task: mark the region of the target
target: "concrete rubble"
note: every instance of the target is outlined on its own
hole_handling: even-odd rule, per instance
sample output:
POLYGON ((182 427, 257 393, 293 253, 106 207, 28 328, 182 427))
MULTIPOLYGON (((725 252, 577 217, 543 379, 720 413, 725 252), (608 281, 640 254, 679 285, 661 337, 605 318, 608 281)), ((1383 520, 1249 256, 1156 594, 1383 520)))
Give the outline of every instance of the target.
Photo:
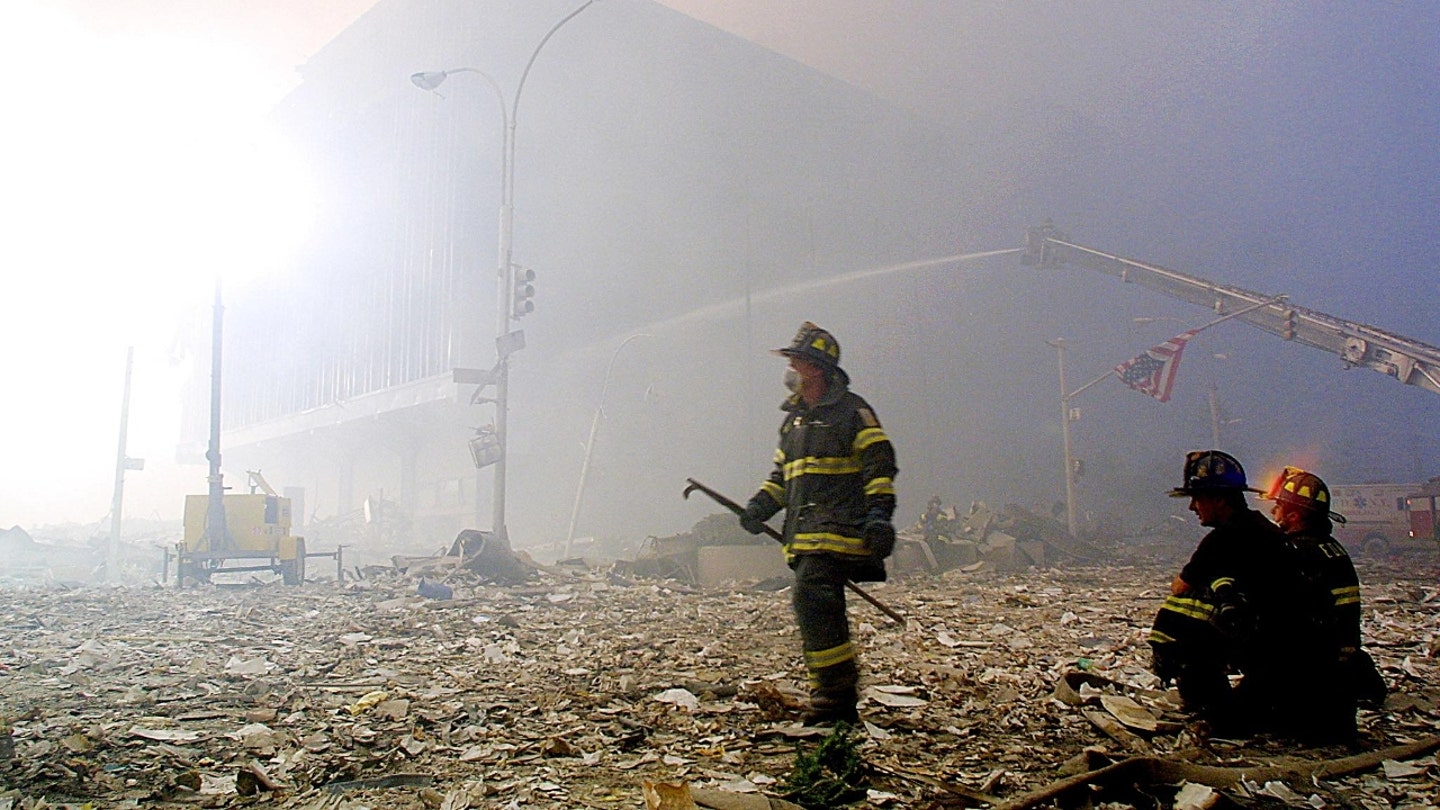
MULTIPOLYGON (((29 585, 4 591, 7 619, 0 627, 0 808, 76 807, 495 808, 641 807, 676 784, 694 806, 781 806, 776 790, 811 731, 794 725, 806 686, 786 589, 754 579, 712 586, 618 565, 535 565, 527 577, 501 582, 463 566, 420 571, 372 566, 340 584, 323 576, 299 588, 258 580, 193 588, 29 585)), ((850 612, 863 663, 864 756, 874 771, 866 807, 915 808, 978 806, 1011 800, 1059 780, 1083 762, 1142 755, 1217 766, 1335 759, 1354 751, 1196 739, 1150 672, 1144 633, 1188 547, 1137 548, 1128 558, 1058 564, 1046 538, 1026 534, 1024 516, 982 515, 978 509, 945 542, 975 544, 976 559, 933 574, 900 576, 865 588, 909 619, 903 629, 855 598, 850 612), (1023 568, 984 564, 999 532, 1033 563, 1023 568), (1025 542, 1041 542, 1049 565, 1035 565, 1025 542)), ((1367 642, 1393 691, 1383 709, 1362 712, 1362 749, 1425 740, 1440 724, 1440 587, 1433 558, 1398 566, 1364 565, 1367 642)), ((1440 763, 1433 752, 1350 775, 1218 788, 1159 786, 1180 801, 1279 802, 1313 806, 1416 807, 1440 805, 1440 763)), ((1127 808, 1125 794, 1094 798, 1127 808)))
MULTIPOLYGON (((891 577, 934 575, 961 567, 968 572, 990 571, 1004 573, 1097 561, 1108 553, 1070 537, 1064 524, 1009 503, 998 512, 976 501, 962 515, 953 507, 941 508, 937 499, 915 523, 899 530, 894 554, 886 564, 891 577)), ((650 539, 634 560, 623 564, 633 573, 674 579, 687 584, 713 586, 729 581, 789 577, 777 544, 767 538, 750 536, 739 528, 733 515, 719 513, 701 521, 687 533, 650 539)))

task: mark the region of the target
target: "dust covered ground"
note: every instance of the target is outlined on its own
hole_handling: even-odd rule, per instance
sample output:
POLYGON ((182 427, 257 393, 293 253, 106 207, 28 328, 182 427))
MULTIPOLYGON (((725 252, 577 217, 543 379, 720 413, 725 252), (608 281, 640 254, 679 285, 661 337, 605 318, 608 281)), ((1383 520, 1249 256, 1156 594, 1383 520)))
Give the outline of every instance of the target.
MULTIPOLYGON (((779 796, 800 745, 815 745, 793 725, 805 683, 787 590, 702 589, 596 571, 545 571, 522 585, 498 586, 452 577, 452 599, 422 598, 415 578, 376 570, 360 581, 195 587, 38 587, 5 590, 0 653, 0 808, 44 807, 523 808, 645 808, 645 783, 684 784, 768 805, 760 795, 779 796)), ((1246 743, 1195 739, 1147 669, 1146 630, 1187 548, 1170 548, 1123 565, 1066 567, 1003 576, 981 568, 864 586, 909 619, 904 629, 852 596, 851 623, 863 654, 861 753, 872 772, 865 808, 977 807, 1022 797, 1076 770, 1135 755, 1235 768, 1329 760, 1425 739, 1440 729, 1440 574, 1433 556, 1363 566, 1366 642, 1393 691, 1384 709, 1361 714, 1362 738, 1351 748, 1302 749, 1263 739, 1246 743)), ((1440 762, 1433 751, 1335 778, 1290 778, 1223 788, 1219 806, 1415 807, 1440 806, 1440 762)), ((1080 796, 1092 806, 1171 807, 1180 784, 1145 784, 1143 779, 1080 796)))

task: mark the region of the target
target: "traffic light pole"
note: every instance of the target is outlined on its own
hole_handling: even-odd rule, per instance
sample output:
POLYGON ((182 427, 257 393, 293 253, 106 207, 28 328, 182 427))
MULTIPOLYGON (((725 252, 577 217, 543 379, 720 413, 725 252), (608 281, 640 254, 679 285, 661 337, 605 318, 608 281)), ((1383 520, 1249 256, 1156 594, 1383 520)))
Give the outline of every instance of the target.
POLYGON ((495 467, 494 482, 493 531, 498 541, 509 542, 506 521, 506 477, 508 461, 508 355, 519 342, 511 337, 511 319, 520 314, 515 311, 515 276, 512 255, 515 149, 515 134, 519 102, 529 73, 538 55, 556 31, 593 4, 594 0, 588 0, 551 26, 532 52, 518 81, 504 128, 504 142, 502 146, 502 204, 500 212, 498 314, 496 400, 496 431, 499 444, 499 457, 495 467))
MULTIPOLYGON (((508 451, 509 355, 523 346, 523 333, 511 330, 512 320, 528 312, 533 306, 528 300, 534 289, 528 284, 533 275, 527 270, 527 277, 523 282, 524 302, 516 301, 517 283, 512 255, 514 194, 515 136, 519 100, 529 73, 542 48, 560 28, 597 1, 586 1, 553 25, 536 46, 522 72, 513 97, 507 106, 505 94, 493 77, 481 70, 465 67, 436 72, 413 73, 410 80, 420 89, 433 92, 450 74, 460 72, 475 73, 485 80, 495 93, 502 117, 501 174, 501 202, 499 212, 497 248, 497 306, 496 345, 497 359, 493 379, 496 390, 495 438, 498 445, 494 464, 493 533, 498 540, 509 541, 505 518, 508 451)), ((476 486, 476 523, 480 521, 481 481, 477 465, 476 486)))
MULTIPOLYGON (((512 267, 514 132, 515 121, 513 111, 504 123, 502 150, 502 201, 499 213, 497 285, 497 298, 496 433, 499 453, 494 468, 494 485, 492 507, 493 531, 495 538, 503 543, 509 540, 505 521, 506 507, 506 477, 508 454, 508 395, 509 355, 506 338, 509 334, 512 313, 513 277, 512 267)), ((518 91, 514 102, 518 107, 518 91)))

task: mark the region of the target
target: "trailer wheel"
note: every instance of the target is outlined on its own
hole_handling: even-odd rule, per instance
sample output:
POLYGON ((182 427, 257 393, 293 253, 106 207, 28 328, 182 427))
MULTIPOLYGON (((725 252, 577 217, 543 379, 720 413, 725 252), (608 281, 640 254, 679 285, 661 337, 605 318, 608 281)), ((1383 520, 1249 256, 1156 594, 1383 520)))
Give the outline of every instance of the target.
POLYGON ((303 584, 305 575, 305 560, 306 556, 305 543, 304 539, 296 539, 296 557, 292 560, 282 560, 281 565, 282 582, 288 586, 297 586, 303 584))
POLYGON ((1371 558, 1377 558, 1387 556, 1390 549, 1390 544, 1388 539, 1384 535, 1377 533, 1372 533, 1365 536, 1361 545, 1361 551, 1364 556, 1371 558))

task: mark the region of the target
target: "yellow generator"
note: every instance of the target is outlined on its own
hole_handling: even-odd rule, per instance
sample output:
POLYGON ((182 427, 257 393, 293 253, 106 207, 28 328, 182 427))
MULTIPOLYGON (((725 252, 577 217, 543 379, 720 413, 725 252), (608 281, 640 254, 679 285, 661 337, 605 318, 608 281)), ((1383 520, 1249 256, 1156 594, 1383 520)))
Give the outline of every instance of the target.
POLYGON ((177 550, 177 583, 183 586, 187 579, 208 583, 213 573, 268 570, 280 573, 285 585, 298 585, 304 582, 306 551, 304 538, 291 535, 291 500, 276 495, 257 473, 251 472, 252 494, 223 494, 224 519, 223 532, 207 532, 210 495, 186 495, 184 514, 184 537, 177 550), (252 489, 264 487, 265 492, 255 493, 252 489))

